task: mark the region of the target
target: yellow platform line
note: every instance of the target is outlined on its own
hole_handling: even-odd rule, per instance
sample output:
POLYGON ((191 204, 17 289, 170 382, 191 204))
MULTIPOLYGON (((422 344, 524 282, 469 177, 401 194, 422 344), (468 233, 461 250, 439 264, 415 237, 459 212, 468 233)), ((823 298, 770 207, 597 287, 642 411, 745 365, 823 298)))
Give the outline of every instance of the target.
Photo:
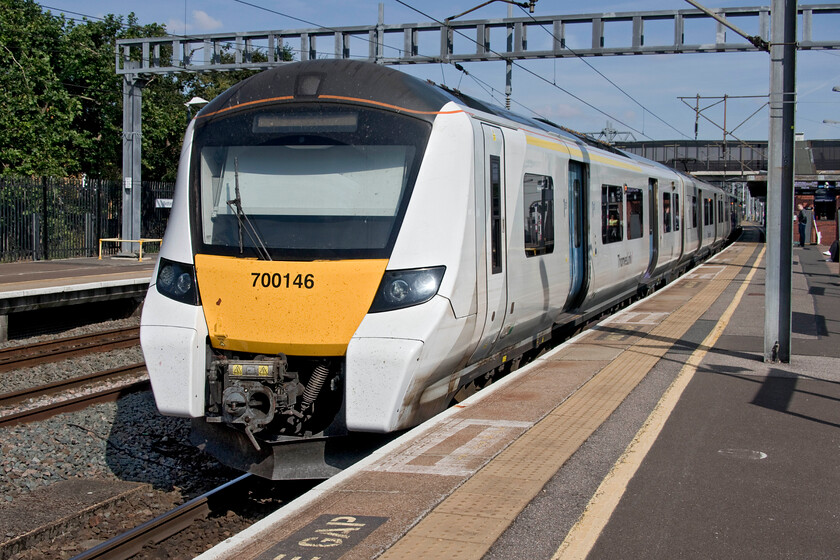
POLYGON ((632 478, 664 427, 665 423, 691 380, 709 349, 713 347, 729 323, 757 269, 757 265, 764 254, 763 247, 730 304, 712 330, 703 341, 698 349, 694 351, 627 448, 596 491, 581 517, 571 530, 551 560, 585 559, 594 545, 618 504, 632 478))
POLYGON ((724 264, 723 270, 694 296, 600 371, 577 391, 502 452, 421 520, 379 558, 390 560, 422 557, 455 560, 480 559, 523 509, 571 456, 614 411, 657 362, 708 309, 737 275, 754 251, 753 245, 745 245, 731 263, 724 264))

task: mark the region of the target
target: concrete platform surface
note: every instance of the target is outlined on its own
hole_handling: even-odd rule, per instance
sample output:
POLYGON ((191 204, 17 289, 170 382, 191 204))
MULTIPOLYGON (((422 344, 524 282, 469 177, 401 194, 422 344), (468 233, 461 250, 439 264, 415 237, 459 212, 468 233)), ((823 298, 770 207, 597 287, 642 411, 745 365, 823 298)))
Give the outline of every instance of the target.
POLYGON ((142 279, 148 282, 157 259, 156 253, 146 256, 143 260, 108 257, 102 259, 88 258, 41 261, 31 261, 0 264, 0 297, 10 297, 15 294, 37 290, 46 290, 75 285, 106 282, 112 280, 142 279))

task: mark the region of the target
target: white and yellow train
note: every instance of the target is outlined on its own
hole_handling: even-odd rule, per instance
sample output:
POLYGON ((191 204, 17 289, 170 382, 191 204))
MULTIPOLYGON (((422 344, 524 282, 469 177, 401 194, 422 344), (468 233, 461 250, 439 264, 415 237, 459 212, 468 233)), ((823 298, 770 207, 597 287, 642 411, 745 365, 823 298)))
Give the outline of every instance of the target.
POLYGON ((342 468, 340 437, 349 433, 389 433, 412 427, 445 409, 453 399, 535 353, 557 332, 666 282, 721 247, 738 223, 736 207, 723 191, 664 166, 585 139, 548 122, 521 117, 386 67, 344 59, 288 63, 243 81, 208 104, 191 123, 185 137, 170 220, 143 311, 141 341, 156 400, 161 413, 193 418, 193 441, 228 464, 271 478, 327 476, 342 468))

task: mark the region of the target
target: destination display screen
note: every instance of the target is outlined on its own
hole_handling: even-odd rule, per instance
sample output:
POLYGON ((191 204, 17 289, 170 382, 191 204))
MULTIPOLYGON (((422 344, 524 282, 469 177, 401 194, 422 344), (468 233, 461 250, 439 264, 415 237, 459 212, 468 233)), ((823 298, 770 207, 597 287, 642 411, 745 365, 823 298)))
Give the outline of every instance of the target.
POLYGON ((274 133, 351 132, 356 132, 358 125, 358 113, 353 112, 329 113, 264 113, 254 116, 252 132, 257 133, 274 133))

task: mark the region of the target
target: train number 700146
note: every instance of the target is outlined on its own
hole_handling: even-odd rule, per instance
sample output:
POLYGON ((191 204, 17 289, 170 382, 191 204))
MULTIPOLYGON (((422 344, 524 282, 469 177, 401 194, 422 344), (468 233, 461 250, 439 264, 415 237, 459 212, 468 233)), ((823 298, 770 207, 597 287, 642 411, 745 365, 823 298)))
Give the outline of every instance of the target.
POLYGON ((300 274, 294 275, 287 273, 283 275, 279 273, 268 273, 252 272, 253 282, 252 286, 255 287, 261 286, 265 288, 273 287, 274 288, 289 288, 294 287, 306 289, 311 289, 315 286, 314 274, 308 274, 304 275, 300 274))

